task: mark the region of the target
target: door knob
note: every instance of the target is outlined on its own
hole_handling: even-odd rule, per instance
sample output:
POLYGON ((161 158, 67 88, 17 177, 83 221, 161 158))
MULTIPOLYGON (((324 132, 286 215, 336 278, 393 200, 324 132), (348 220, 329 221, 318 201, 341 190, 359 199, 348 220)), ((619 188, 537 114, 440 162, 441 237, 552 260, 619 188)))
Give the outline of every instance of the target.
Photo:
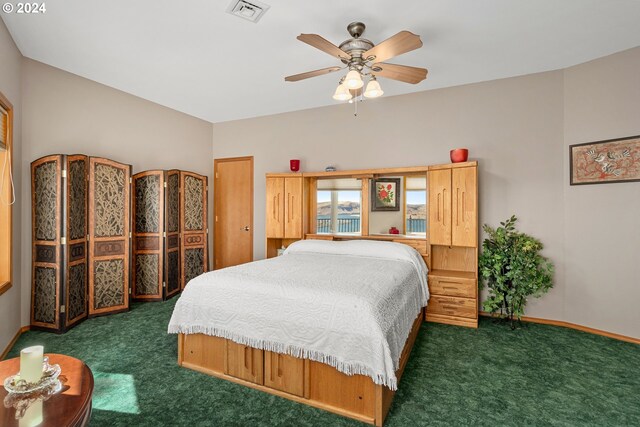
POLYGON ((248 225, 244 227, 240 230, 243 231, 250 231, 250 227, 248 225))

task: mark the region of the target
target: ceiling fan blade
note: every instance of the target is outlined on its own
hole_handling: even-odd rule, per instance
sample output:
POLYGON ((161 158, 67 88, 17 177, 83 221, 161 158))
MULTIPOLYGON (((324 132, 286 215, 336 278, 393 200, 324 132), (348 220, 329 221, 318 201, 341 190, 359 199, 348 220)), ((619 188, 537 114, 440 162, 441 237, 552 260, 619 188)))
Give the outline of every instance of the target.
POLYGON ((294 82, 309 78, 326 74, 337 71, 338 71, 342 68, 334 65, 334 67, 329 67, 313 71, 298 74, 285 77, 285 81, 294 82))
POLYGON ((374 62, 382 62, 388 59, 419 48, 423 45, 419 36, 407 31, 402 31, 375 46, 363 54, 363 58, 368 58, 375 55, 374 62))
POLYGON ((409 66, 384 63, 377 63, 372 66, 372 73, 376 76, 383 77, 412 84, 416 84, 426 79, 428 71, 427 69, 409 66), (374 71, 378 68, 382 69, 379 71, 374 71))
POLYGON ((347 53, 343 51, 333 44, 327 40, 320 36, 315 34, 300 34, 297 39, 329 54, 339 59, 343 59, 348 60, 352 57, 347 53))

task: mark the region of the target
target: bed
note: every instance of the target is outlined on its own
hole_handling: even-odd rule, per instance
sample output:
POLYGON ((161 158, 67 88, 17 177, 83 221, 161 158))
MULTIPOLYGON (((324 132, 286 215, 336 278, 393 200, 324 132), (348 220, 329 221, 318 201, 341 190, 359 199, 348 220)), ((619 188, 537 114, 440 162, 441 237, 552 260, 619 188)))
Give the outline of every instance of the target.
POLYGON ((290 245, 282 256, 206 273, 190 281, 177 302, 167 331, 178 335, 178 359, 180 365, 376 425, 382 425, 421 323, 423 309, 428 302, 427 268, 421 255, 411 247, 400 243, 358 240, 338 242, 315 240, 303 240, 290 245))

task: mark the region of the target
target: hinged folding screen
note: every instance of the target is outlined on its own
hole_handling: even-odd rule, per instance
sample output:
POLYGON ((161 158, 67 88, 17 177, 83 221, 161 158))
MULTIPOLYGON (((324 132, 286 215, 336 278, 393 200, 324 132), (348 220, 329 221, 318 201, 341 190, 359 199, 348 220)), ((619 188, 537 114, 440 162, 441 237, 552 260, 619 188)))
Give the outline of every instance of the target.
POLYGON ((87 317, 87 251, 86 244, 87 222, 87 179, 88 157, 81 155, 52 155, 34 161, 31 165, 32 197, 32 240, 33 244, 31 324, 36 327, 62 332, 87 317))
POLYGON ((208 270, 207 205, 207 177, 190 172, 180 171, 180 210, 181 250, 181 288, 185 287, 190 280, 208 270))
POLYGON ((89 315, 97 315, 127 310, 129 306, 130 224, 130 186, 131 166, 105 159, 91 157, 90 161, 89 184, 89 315))

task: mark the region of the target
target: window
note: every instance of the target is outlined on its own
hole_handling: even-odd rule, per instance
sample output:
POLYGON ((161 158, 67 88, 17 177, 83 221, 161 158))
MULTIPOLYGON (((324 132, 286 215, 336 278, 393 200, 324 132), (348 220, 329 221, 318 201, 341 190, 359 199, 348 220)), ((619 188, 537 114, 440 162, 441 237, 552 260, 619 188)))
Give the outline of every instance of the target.
POLYGON ((342 233, 358 234, 361 233, 361 200, 362 196, 361 187, 361 182, 356 179, 336 179, 334 180, 324 180, 318 181, 317 202, 317 233, 329 233, 333 234, 342 233))
POLYGON ((405 207, 405 227, 407 235, 426 235, 426 203, 427 199, 426 188, 426 178, 410 177, 406 180, 405 207))
POLYGON ((12 228, 11 215, 12 205, 15 200, 15 191, 13 187, 12 172, 12 160, 11 156, 12 148, 12 106, 4 96, 0 92, 0 295, 11 287, 11 232, 12 228))

